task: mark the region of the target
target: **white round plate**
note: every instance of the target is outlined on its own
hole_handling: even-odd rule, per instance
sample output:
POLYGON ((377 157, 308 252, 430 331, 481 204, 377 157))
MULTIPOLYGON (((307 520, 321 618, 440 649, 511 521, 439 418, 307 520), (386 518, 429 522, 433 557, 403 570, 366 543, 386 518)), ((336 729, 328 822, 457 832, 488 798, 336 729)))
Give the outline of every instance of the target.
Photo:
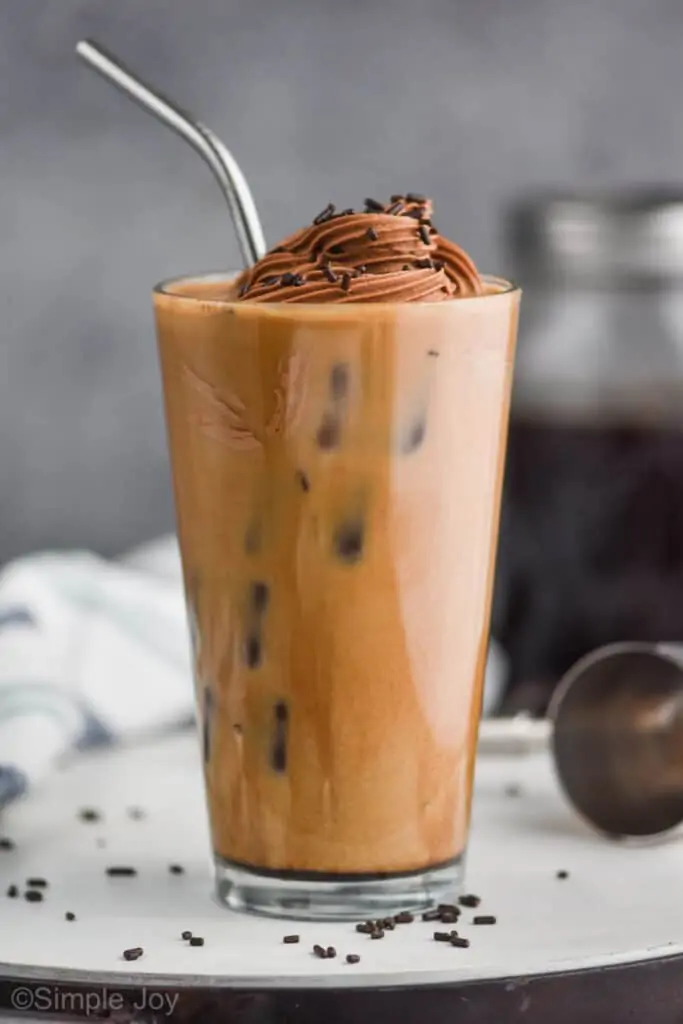
POLYGON ((113 750, 81 758, 0 818, 0 834, 13 838, 17 848, 0 854, 0 977, 53 980, 261 989, 433 985, 553 974, 666 957, 683 952, 683 850, 677 838, 639 846, 610 842, 594 834, 575 817, 558 792, 546 755, 479 760, 473 830, 468 859, 467 888, 483 898, 479 911, 464 911, 457 930, 472 941, 468 950, 433 942, 434 925, 416 921, 374 942, 348 924, 292 923, 231 913, 214 901, 209 847, 196 738, 188 732, 139 748, 113 750), (32 875, 49 881, 42 904, 4 896, 11 883, 23 888, 32 875), (105 875, 107 865, 132 865, 137 877, 112 879, 105 875), (318 960, 312 953, 313 943, 336 946, 336 960, 318 960), (87 824, 78 818, 83 807, 99 808, 103 820, 87 824), (180 938, 185 928, 205 938, 205 946, 193 948, 180 938), (131 964, 122 958, 123 949, 141 945, 145 956, 131 964), (472 926, 475 912, 495 914, 496 926, 472 926), (283 945, 283 935, 295 932, 302 936, 299 945, 283 945), (361 954, 360 964, 345 964, 346 953, 361 954), (128 815, 132 806, 146 811, 142 821, 128 815), (184 875, 170 874, 171 863, 182 864, 184 875), (76 913, 76 922, 64 919, 67 911, 76 913), (559 870, 570 872, 565 881, 556 877, 559 870), (520 787, 518 796, 507 792, 511 785, 520 787))

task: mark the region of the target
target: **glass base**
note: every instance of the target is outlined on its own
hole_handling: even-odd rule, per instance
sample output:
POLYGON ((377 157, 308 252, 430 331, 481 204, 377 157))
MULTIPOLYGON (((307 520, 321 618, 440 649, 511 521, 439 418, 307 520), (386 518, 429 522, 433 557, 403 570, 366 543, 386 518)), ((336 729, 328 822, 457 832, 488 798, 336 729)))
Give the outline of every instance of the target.
POLYGON ((219 901, 231 909, 275 917, 304 920, 357 921, 387 916, 405 911, 416 912, 423 911, 439 903, 453 903, 462 890, 464 862, 462 857, 418 873, 372 876, 298 875, 291 873, 264 872, 215 857, 216 890, 219 901))

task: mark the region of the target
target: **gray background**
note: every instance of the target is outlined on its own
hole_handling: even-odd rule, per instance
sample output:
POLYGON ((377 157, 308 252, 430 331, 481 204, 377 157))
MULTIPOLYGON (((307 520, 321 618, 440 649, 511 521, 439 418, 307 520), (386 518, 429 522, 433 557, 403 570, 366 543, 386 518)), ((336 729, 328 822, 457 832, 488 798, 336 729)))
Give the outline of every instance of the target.
POLYGON ((0 0, 0 560, 36 547, 90 546, 107 554, 171 527, 172 515, 149 294, 153 281, 178 272, 235 265, 238 255, 216 185, 193 154, 74 59, 73 43, 84 34, 99 39, 196 112, 228 141, 250 179, 270 242, 314 215, 329 199, 350 206, 368 196, 415 188, 436 197, 439 227, 466 246, 484 269, 506 270, 500 237, 500 213, 509 198, 538 186, 678 181, 683 171, 683 4, 678 0, 262 0, 0 0))

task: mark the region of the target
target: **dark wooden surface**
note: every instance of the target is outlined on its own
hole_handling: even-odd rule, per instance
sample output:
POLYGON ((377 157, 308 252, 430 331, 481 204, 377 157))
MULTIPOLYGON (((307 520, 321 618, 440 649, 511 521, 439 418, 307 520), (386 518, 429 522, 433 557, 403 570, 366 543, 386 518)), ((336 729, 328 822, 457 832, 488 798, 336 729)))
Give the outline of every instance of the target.
POLYGON ((101 986, 55 984, 48 976, 29 982, 0 978, 0 1016, 19 1020, 17 992, 32 991, 34 1010, 51 1003, 74 1011, 44 1014, 46 1020, 88 1019, 161 1024, 164 1019, 179 1024, 385 1024, 507 1024, 519 1021, 528 1024, 675 1024, 683 1023, 683 957, 677 956, 568 973, 441 986, 366 988, 289 989, 285 990, 193 989, 176 990, 157 986, 144 990, 131 987, 109 988, 105 994, 101 986), (159 1003, 162 995, 178 998, 171 1012, 149 1008, 149 1001, 159 1003))

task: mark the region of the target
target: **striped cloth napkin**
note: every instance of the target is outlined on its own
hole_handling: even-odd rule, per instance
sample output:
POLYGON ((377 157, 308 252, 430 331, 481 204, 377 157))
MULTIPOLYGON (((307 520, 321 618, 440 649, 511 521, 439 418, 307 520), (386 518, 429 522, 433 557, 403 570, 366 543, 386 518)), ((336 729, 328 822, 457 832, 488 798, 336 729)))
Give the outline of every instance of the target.
POLYGON ((177 548, 173 536, 141 547, 120 560, 108 562, 88 552, 42 553, 19 559, 0 572, 0 807, 59 769, 75 752, 95 745, 130 741, 191 722, 193 712, 189 645, 177 548))

